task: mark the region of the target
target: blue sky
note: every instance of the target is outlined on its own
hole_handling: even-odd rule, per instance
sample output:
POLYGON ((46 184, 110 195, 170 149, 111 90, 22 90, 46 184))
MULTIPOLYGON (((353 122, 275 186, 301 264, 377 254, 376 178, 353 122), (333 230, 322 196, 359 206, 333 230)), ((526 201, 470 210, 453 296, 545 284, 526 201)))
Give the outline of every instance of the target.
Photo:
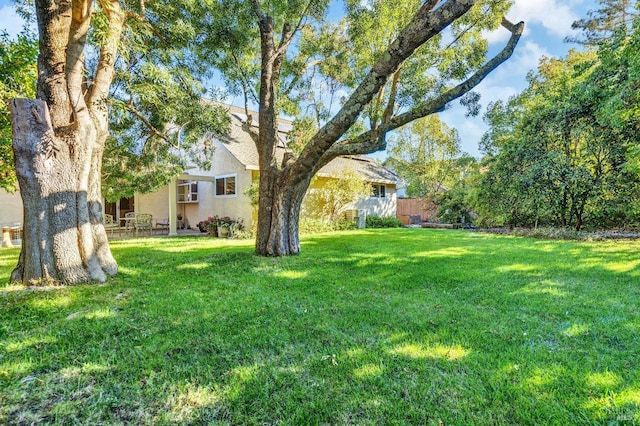
MULTIPOLYGON (((564 37, 572 34, 571 25, 574 21, 585 16, 588 10, 597 8, 596 0, 515 0, 508 17, 512 22, 525 21, 526 29, 511 59, 485 79, 475 90, 481 94, 480 102, 484 110, 489 103, 500 99, 505 100, 510 96, 519 92, 526 87, 526 76, 529 71, 536 68, 541 57, 564 57, 569 49, 579 46, 564 43, 564 37)), ((463 151, 479 157, 478 142, 487 128, 481 116, 470 118, 465 117, 465 109, 455 103, 440 116, 448 125, 457 129, 461 139, 463 151)), ((16 34, 21 30, 22 22, 11 7, 12 1, 0 0, 0 27, 11 34, 16 34)), ((505 29, 488 35, 492 49, 501 49, 510 34, 505 29)), ((384 154, 380 154, 376 156, 384 159, 384 154)), ((233 98, 226 101, 233 103, 233 98)))
MULTIPOLYGON (((581 48, 577 45, 565 43, 564 38, 574 33, 570 25, 576 20, 587 16, 587 11, 599 8, 595 0, 515 0, 514 5, 507 16, 512 22, 525 21, 525 31, 512 57, 486 78, 475 90, 481 94, 480 102, 484 110, 491 101, 506 100, 526 87, 526 76, 529 71, 536 68, 542 57, 564 57, 571 48, 581 48)), ((464 151, 474 156, 479 156, 478 143, 487 128, 482 118, 482 112, 478 117, 468 118, 464 115, 465 109, 456 103, 441 115, 441 119, 458 130, 464 151)), ((491 48, 499 49, 504 45, 509 35, 507 31, 503 30, 489 35, 491 48)))

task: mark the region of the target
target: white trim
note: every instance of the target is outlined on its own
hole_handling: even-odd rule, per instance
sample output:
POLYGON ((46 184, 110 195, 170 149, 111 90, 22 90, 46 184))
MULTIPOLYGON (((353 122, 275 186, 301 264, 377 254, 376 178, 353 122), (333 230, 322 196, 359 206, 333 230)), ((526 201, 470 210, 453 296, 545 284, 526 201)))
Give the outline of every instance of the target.
POLYGON ((375 186, 379 187, 378 190, 378 194, 379 194, 384 191, 384 195, 377 195, 377 196, 372 193, 372 195, 368 198, 377 199, 383 199, 387 198, 387 189, 385 184, 381 184, 376 183, 372 184, 372 192, 374 192, 373 186, 374 187, 375 186))
POLYGON ((169 220, 169 229, 168 236, 177 236, 177 179, 175 178, 170 181, 168 188, 168 198, 169 220))
POLYGON ((230 173, 232 174, 216 175, 214 178, 214 197, 217 198, 233 198, 238 196, 238 180, 237 173, 230 173), (222 179, 231 178, 229 177, 234 177, 235 193, 233 194, 228 194, 218 195, 217 192, 217 181, 218 179, 222 179))

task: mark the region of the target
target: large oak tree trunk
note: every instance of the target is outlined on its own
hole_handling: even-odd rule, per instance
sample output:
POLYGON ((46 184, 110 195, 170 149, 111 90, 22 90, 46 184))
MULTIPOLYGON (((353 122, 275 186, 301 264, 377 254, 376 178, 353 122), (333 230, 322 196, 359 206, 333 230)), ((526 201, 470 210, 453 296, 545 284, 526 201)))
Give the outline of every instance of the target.
POLYGON ((84 55, 93 7, 93 0, 35 0, 39 32, 38 91, 36 100, 14 99, 10 105, 13 129, 13 145, 16 169, 24 206, 24 230, 23 245, 18 264, 11 276, 11 281, 33 284, 54 282, 72 284, 90 281, 105 281, 107 276, 117 273, 117 265, 111 253, 102 219, 101 188, 101 162, 108 130, 107 96, 114 73, 114 64, 124 19, 118 0, 99 0, 100 6, 106 17, 108 30, 99 47, 98 62, 94 76, 87 76, 84 55))
POLYGON ((267 173, 262 173, 260 180, 260 198, 258 212, 259 219, 256 240, 256 253, 267 256, 282 256, 296 254, 300 252, 299 234, 298 230, 301 205, 309 184, 310 179, 304 180, 300 183, 293 184, 287 179, 282 171, 278 170, 267 173))
POLYGON ((107 276, 117 273, 117 265, 110 251, 105 230, 102 221, 102 208, 100 198, 100 164, 104 141, 96 141, 97 132, 91 132, 95 140, 87 141, 88 134, 81 141, 78 126, 73 126, 58 135, 54 133, 47 104, 42 100, 14 99, 11 103, 13 127, 13 144, 17 174, 24 206, 24 232, 22 249, 18 264, 11 276, 11 281, 29 284, 56 282, 71 284, 95 280, 104 282, 107 276))

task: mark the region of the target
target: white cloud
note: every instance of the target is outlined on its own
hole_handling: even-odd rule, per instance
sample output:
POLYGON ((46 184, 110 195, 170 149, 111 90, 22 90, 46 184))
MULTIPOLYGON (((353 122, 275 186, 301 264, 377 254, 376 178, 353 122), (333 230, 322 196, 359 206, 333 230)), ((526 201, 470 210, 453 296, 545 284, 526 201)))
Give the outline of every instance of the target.
MULTIPOLYGON (((553 35, 563 37, 572 34, 571 24, 580 17, 572 11, 571 4, 577 4, 582 3, 577 1, 563 2, 556 0, 515 0, 514 4, 507 16, 511 20, 517 22, 521 20, 528 24, 540 24, 545 28, 553 35)), ((530 31, 530 27, 525 27, 525 34, 530 31)))
POLYGON ((526 41, 523 45, 516 47, 514 54, 506 63, 504 69, 509 72, 523 77, 529 70, 537 69, 540 59, 544 56, 548 57, 552 56, 548 50, 537 43, 533 41, 526 41))
POLYGON ((14 7, 10 6, 4 6, 0 8, 0 28, 8 33, 10 37, 14 37, 19 34, 22 29, 24 24, 24 20, 17 14, 14 7))

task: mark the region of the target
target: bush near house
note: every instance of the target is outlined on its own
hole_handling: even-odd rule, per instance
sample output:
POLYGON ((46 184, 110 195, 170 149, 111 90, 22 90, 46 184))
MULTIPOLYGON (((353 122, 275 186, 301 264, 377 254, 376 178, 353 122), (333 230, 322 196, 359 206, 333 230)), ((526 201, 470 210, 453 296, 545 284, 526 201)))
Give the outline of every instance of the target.
POLYGON ((397 228, 402 227, 402 223, 400 219, 391 216, 385 217, 378 216, 374 215, 368 215, 366 218, 366 228, 397 228))
POLYGON ((348 204, 362 198, 370 195, 372 191, 371 184, 365 181, 361 174, 352 170, 343 170, 342 172, 333 174, 331 179, 327 180, 321 187, 311 188, 307 193, 302 204, 301 218, 318 219, 331 222, 340 222, 345 209, 348 204))
POLYGON ((327 220, 302 217, 299 223, 299 232, 302 234, 314 234, 326 232, 350 230, 356 229, 355 223, 352 221, 341 220, 343 221, 331 221, 327 220))

